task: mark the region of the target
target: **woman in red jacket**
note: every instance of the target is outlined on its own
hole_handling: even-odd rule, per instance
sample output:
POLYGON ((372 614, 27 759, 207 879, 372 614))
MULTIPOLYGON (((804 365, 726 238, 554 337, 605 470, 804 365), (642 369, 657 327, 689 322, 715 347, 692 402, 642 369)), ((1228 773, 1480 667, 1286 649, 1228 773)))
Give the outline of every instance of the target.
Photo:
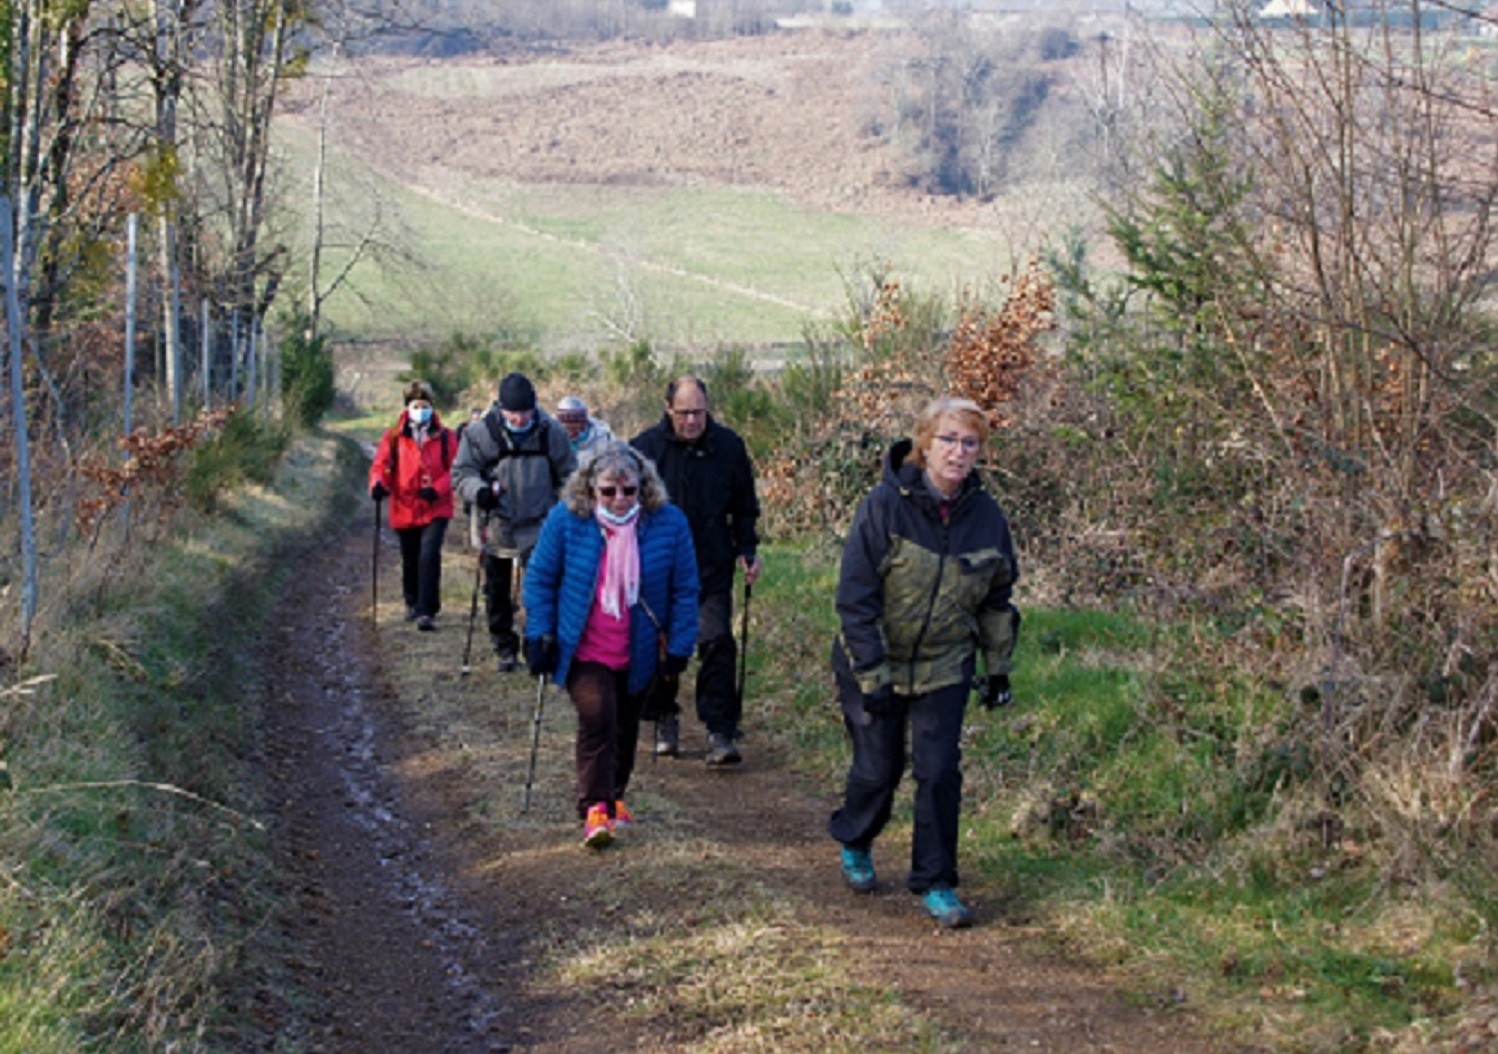
POLYGON ((378 447, 369 474, 370 495, 376 502, 391 497, 390 524, 399 538, 402 561, 402 585, 407 621, 415 621, 420 631, 435 631, 434 617, 440 609, 441 558, 446 529, 455 511, 450 471, 457 444, 456 436, 441 424, 432 405, 432 390, 422 381, 412 381, 404 392, 405 407, 394 427, 385 433, 378 447))

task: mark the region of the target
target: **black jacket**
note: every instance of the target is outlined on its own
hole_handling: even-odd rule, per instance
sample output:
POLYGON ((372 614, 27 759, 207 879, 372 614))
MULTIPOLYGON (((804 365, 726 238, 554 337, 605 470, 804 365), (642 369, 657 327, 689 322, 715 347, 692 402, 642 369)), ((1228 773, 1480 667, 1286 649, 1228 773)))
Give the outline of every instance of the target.
POLYGON ((709 417, 702 437, 690 444, 677 437, 669 417, 664 414, 660 422, 631 439, 630 444, 654 462, 674 504, 683 510, 690 525, 696 550, 702 592, 708 594, 732 591, 735 561, 740 556, 752 560, 757 549, 756 523, 760 513, 751 461, 740 435, 709 417))
POLYGON ((835 602, 841 626, 833 651, 834 669, 850 671, 864 693, 891 683, 897 693, 915 695, 960 683, 976 651, 981 651, 987 674, 1008 674, 1020 618, 1010 599, 1018 570, 1007 519, 975 474, 967 478, 942 519, 941 504, 925 482, 922 469, 906 460, 912 449, 910 440, 901 440, 886 455, 882 479, 859 506, 844 548, 835 602))

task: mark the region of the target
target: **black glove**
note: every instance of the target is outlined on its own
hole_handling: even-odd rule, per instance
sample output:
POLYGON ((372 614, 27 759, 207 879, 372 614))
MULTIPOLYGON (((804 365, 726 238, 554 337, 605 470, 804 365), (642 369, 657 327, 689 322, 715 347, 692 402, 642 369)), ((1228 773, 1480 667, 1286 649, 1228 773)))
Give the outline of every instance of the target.
POLYGON ((376 502, 382 501, 389 496, 390 491, 383 483, 377 480, 370 489, 371 498, 376 502))
POLYGON ((997 708, 1009 706, 1013 700, 1009 679, 1007 675, 989 675, 983 682, 980 693, 980 701, 984 708, 991 711, 997 708))
POLYGON ((660 662, 660 671, 662 676, 667 679, 678 678, 684 671, 689 661, 689 657, 672 654, 668 653, 660 662))
POLYGON ((486 485, 477 492, 474 499, 474 503, 481 509, 487 511, 491 511, 498 507, 498 498, 494 493, 492 487, 486 485))
POLYGON ((539 638, 526 638, 524 646, 526 662, 530 675, 539 677, 551 674, 556 670, 559 660, 559 647, 555 638, 549 635, 545 635, 539 638))
POLYGON ((862 702, 865 711, 871 715, 892 716, 900 713, 892 685, 886 684, 870 692, 863 693, 862 702))
POLYGON ((434 502, 438 500, 439 495, 436 489, 431 486, 424 486, 419 489, 417 493, 419 498, 428 502, 434 502))

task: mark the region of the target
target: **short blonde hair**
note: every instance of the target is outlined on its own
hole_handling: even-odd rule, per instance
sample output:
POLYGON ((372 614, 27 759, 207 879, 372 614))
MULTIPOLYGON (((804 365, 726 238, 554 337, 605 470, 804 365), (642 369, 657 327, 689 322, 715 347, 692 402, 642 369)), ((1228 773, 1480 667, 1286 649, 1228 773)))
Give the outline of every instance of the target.
POLYGON ((927 467, 927 456, 934 442, 941 420, 946 417, 954 417, 977 432, 981 449, 987 445, 991 434, 991 428, 987 417, 977 403, 967 398, 947 396, 935 399, 927 405, 918 418, 915 430, 911 460, 921 468, 927 467))

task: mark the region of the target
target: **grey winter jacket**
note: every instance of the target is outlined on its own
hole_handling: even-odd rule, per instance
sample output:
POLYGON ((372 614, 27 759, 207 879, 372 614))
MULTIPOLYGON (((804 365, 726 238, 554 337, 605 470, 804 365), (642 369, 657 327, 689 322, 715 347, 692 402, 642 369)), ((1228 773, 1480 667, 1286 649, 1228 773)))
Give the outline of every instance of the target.
POLYGON ((968 477, 942 517, 940 504, 925 483, 922 469, 905 461, 912 449, 909 439, 894 444, 885 460, 883 478, 859 506, 845 544, 836 596, 841 629, 833 646, 833 668, 851 674, 866 695, 888 683, 899 694, 914 695, 961 683, 977 652, 982 654, 987 674, 1008 674, 1020 618, 1010 599, 1018 570, 1007 519, 975 474, 968 477))
POLYGON ((538 408, 535 426, 521 437, 507 431, 497 403, 490 407, 484 418, 465 428, 452 468, 453 489, 462 501, 474 504, 479 490, 500 483, 499 506, 488 515, 487 542, 495 547, 528 554, 538 538, 543 521, 557 499, 561 486, 576 467, 576 460, 564 426, 538 408))

